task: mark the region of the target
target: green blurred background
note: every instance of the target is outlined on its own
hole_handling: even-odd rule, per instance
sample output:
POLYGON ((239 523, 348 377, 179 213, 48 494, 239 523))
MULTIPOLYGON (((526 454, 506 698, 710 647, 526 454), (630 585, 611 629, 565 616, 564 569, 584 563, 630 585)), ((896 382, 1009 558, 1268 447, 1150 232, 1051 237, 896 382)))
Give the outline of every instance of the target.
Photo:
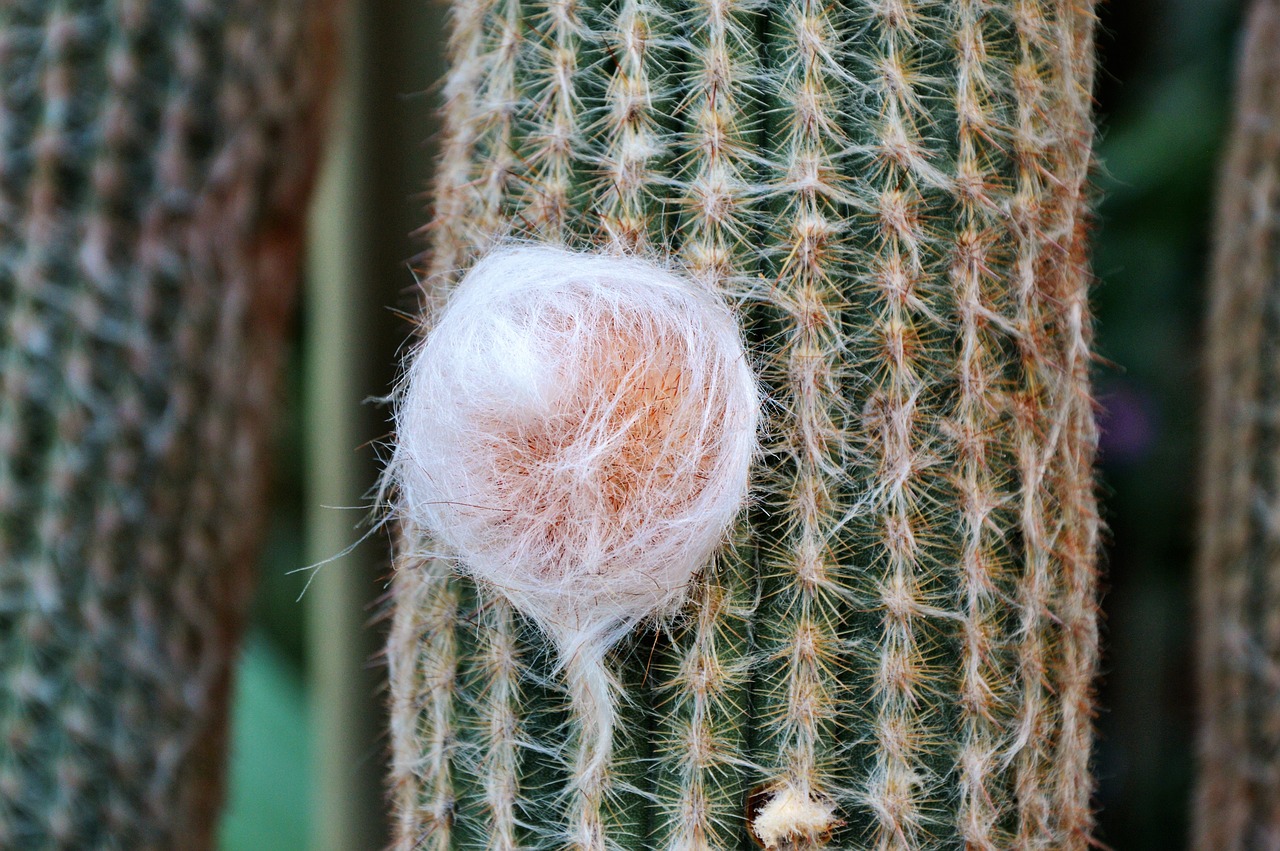
MULTIPOLYGON (((335 112, 335 132, 312 220, 311 261, 289 373, 287 416, 279 421, 270 536, 263 556, 254 623, 240 669, 229 802, 221 842, 228 851, 381 848, 387 840, 381 780, 386 753, 379 648, 387 563, 386 536, 368 528, 369 489, 377 476, 378 441, 387 431, 385 406, 369 400, 389 392, 398 348, 409 328, 398 312, 414 310, 412 260, 421 245, 412 232, 424 222, 437 95, 433 85, 441 73, 443 7, 428 0, 369 0, 353 4, 347 28, 347 72, 335 112), (299 569, 339 553, 370 532, 353 552, 319 567, 310 588, 298 599, 313 571, 299 569)), ((1097 388, 1103 412, 1102 479, 1107 524, 1106 650, 1097 763, 1102 841, 1118 851, 1185 847, 1192 759, 1194 699, 1190 568, 1193 555, 1201 319, 1213 180, 1230 106, 1232 67, 1242 4, 1225 0, 1125 0, 1103 6, 1098 104, 1101 125, 1095 303, 1099 321, 1097 388)))

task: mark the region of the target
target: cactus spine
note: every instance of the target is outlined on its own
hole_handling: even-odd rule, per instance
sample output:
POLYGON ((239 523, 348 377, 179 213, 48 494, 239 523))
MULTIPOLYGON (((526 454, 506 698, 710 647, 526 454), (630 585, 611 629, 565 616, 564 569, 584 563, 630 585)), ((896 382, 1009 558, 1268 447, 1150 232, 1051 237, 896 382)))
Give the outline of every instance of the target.
POLYGON ((1280 827, 1280 718, 1277 714, 1276 666, 1280 663, 1280 581, 1277 577, 1277 529, 1274 518, 1277 495, 1276 357, 1280 331, 1277 295, 1280 290, 1280 2, 1258 0, 1249 15, 1239 69, 1235 124, 1220 180, 1207 333, 1207 381, 1206 442, 1202 474, 1201 541, 1198 564, 1200 719, 1194 843, 1197 849, 1238 849, 1274 846, 1280 827))
POLYGON ((320 128, 322 5, 304 0, 273 2, 20 2, 0 8, 0 846, 7 848, 209 848, 218 804, 232 661, 245 611, 269 420, 298 253, 302 208, 320 128))
POLYGON ((585 793, 575 731, 539 635, 482 590, 404 552, 396 569, 392 671, 394 783, 403 848, 747 848, 751 837, 773 848, 1085 848, 1090 840, 1092 678, 1097 659, 1093 422, 1088 377, 1091 333, 1085 262, 1086 184, 1091 154, 1092 2, 1007 0, 822 4, 807 0, 497 0, 456 2, 429 282, 442 290, 494 239, 506 235, 670 256, 734 300, 770 391, 767 456, 757 475, 758 500, 676 624, 635 636, 612 653, 625 684, 627 744, 585 793))

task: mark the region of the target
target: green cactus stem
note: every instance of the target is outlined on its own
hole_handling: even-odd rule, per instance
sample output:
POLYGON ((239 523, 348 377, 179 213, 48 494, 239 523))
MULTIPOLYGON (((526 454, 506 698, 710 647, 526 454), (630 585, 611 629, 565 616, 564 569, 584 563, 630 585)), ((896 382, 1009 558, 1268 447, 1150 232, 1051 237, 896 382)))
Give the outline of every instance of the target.
POLYGON ((732 301, 768 390, 766 452, 755 474, 754 503, 675 621, 640 630, 613 650, 609 663, 625 684, 612 765, 591 797, 573 775, 582 743, 545 639, 504 602, 404 546, 396 566, 390 660, 394 796, 400 848, 750 849, 1086 848, 1091 840, 1093 678, 1098 659, 1091 341, 1086 260, 1094 20, 1091 0, 880 0, 842 5, 792 0, 456 0, 426 302, 437 300, 486 248, 506 236, 668 258, 732 301), (575 841, 587 806, 604 841, 575 841))
POLYGON ((319 134, 329 38, 323 3, 306 0, 14 0, 0 6, 0 848, 209 848, 219 804, 231 668, 248 600, 279 363, 296 279, 303 208, 319 134))
POLYGON ((1280 490, 1280 433, 1275 415, 1280 389, 1276 358, 1280 351, 1280 120, 1280 1, 1258 0, 1248 17, 1238 78, 1235 123, 1220 180, 1207 329, 1207 370, 1206 444, 1202 462, 1201 542, 1198 561, 1200 727, 1198 747, 1199 769, 1194 810, 1194 847, 1203 851, 1270 847, 1280 833, 1280 607, 1280 532, 1275 520, 1280 490))

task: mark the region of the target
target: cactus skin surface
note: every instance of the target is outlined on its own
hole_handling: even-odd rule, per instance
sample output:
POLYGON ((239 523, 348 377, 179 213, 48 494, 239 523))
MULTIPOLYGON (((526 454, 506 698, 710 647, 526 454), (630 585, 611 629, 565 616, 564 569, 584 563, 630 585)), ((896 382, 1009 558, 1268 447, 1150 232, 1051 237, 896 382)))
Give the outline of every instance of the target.
POLYGON ((402 545, 395 573, 390 644, 392 779, 400 848, 750 849, 762 838, 778 849, 1086 849, 1091 838, 1093 680, 1098 658, 1097 541, 1087 248, 1094 12, 1089 0, 881 0, 844 4, 783 0, 458 0, 454 10, 426 301, 438 297, 487 246, 506 236, 668 257, 723 291, 735 306, 769 393, 766 454, 755 474, 755 502, 677 620, 634 633, 610 657, 625 690, 612 769, 598 795, 570 794, 577 731, 545 639, 501 600, 402 545), (576 842, 585 806, 597 806, 604 844, 576 842))
POLYGON ((231 669, 249 598, 278 371, 296 282, 304 206, 317 146, 328 38, 320 4, 309 0, 8 0, 0 5, 0 848, 210 848, 221 797, 231 669))
POLYGON ((1198 772, 1194 808, 1194 848, 1210 851, 1275 847, 1280 831, 1280 697, 1275 676, 1280 656, 1280 532, 1273 519, 1280 494, 1280 435, 1274 413, 1280 398, 1280 301, 1280 55, 1280 1, 1258 0, 1248 15, 1238 75, 1234 126, 1219 183, 1206 338, 1206 442, 1202 463, 1201 543, 1198 558, 1199 717, 1198 772))

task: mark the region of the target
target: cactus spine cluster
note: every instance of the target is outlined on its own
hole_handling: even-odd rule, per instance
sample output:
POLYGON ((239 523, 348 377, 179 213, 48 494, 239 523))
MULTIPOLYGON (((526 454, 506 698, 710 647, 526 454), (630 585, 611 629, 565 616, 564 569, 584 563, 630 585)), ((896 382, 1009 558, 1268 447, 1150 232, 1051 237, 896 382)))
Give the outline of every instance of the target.
POLYGON ((15 0, 0 5, 0 848, 210 848, 221 783, 230 669, 246 608, 272 403, 297 264, 303 206, 319 132, 324 56, 322 3, 309 0, 15 0))
POLYGON ((1194 816, 1194 847, 1203 851, 1271 847, 1280 833, 1280 703, 1276 677, 1280 659, 1280 531, 1275 514, 1280 491, 1280 435, 1276 413, 1280 397, 1280 171, 1280 1, 1257 0, 1248 19, 1237 86, 1236 119, 1220 181, 1207 334, 1206 446, 1202 464, 1201 544, 1198 558, 1199 672, 1200 708, 1199 769, 1194 816))
POLYGON ((493 241, 508 235, 666 257, 726 293, 736 306, 769 391, 768 426, 753 507, 676 622, 638 633, 611 654, 626 697, 612 765, 601 777, 575 777, 582 750, 544 639, 505 604, 435 563, 401 555, 395 574, 390 660, 394 791, 401 848, 727 849, 732 848, 1024 848, 1085 849, 1091 840, 1092 681, 1097 661, 1096 518, 1091 465, 1096 440, 1089 386, 1091 331, 1086 272, 1094 24, 1091 0, 878 0, 844 5, 795 0, 459 0, 454 4, 445 118, 428 281, 440 293, 493 241))

